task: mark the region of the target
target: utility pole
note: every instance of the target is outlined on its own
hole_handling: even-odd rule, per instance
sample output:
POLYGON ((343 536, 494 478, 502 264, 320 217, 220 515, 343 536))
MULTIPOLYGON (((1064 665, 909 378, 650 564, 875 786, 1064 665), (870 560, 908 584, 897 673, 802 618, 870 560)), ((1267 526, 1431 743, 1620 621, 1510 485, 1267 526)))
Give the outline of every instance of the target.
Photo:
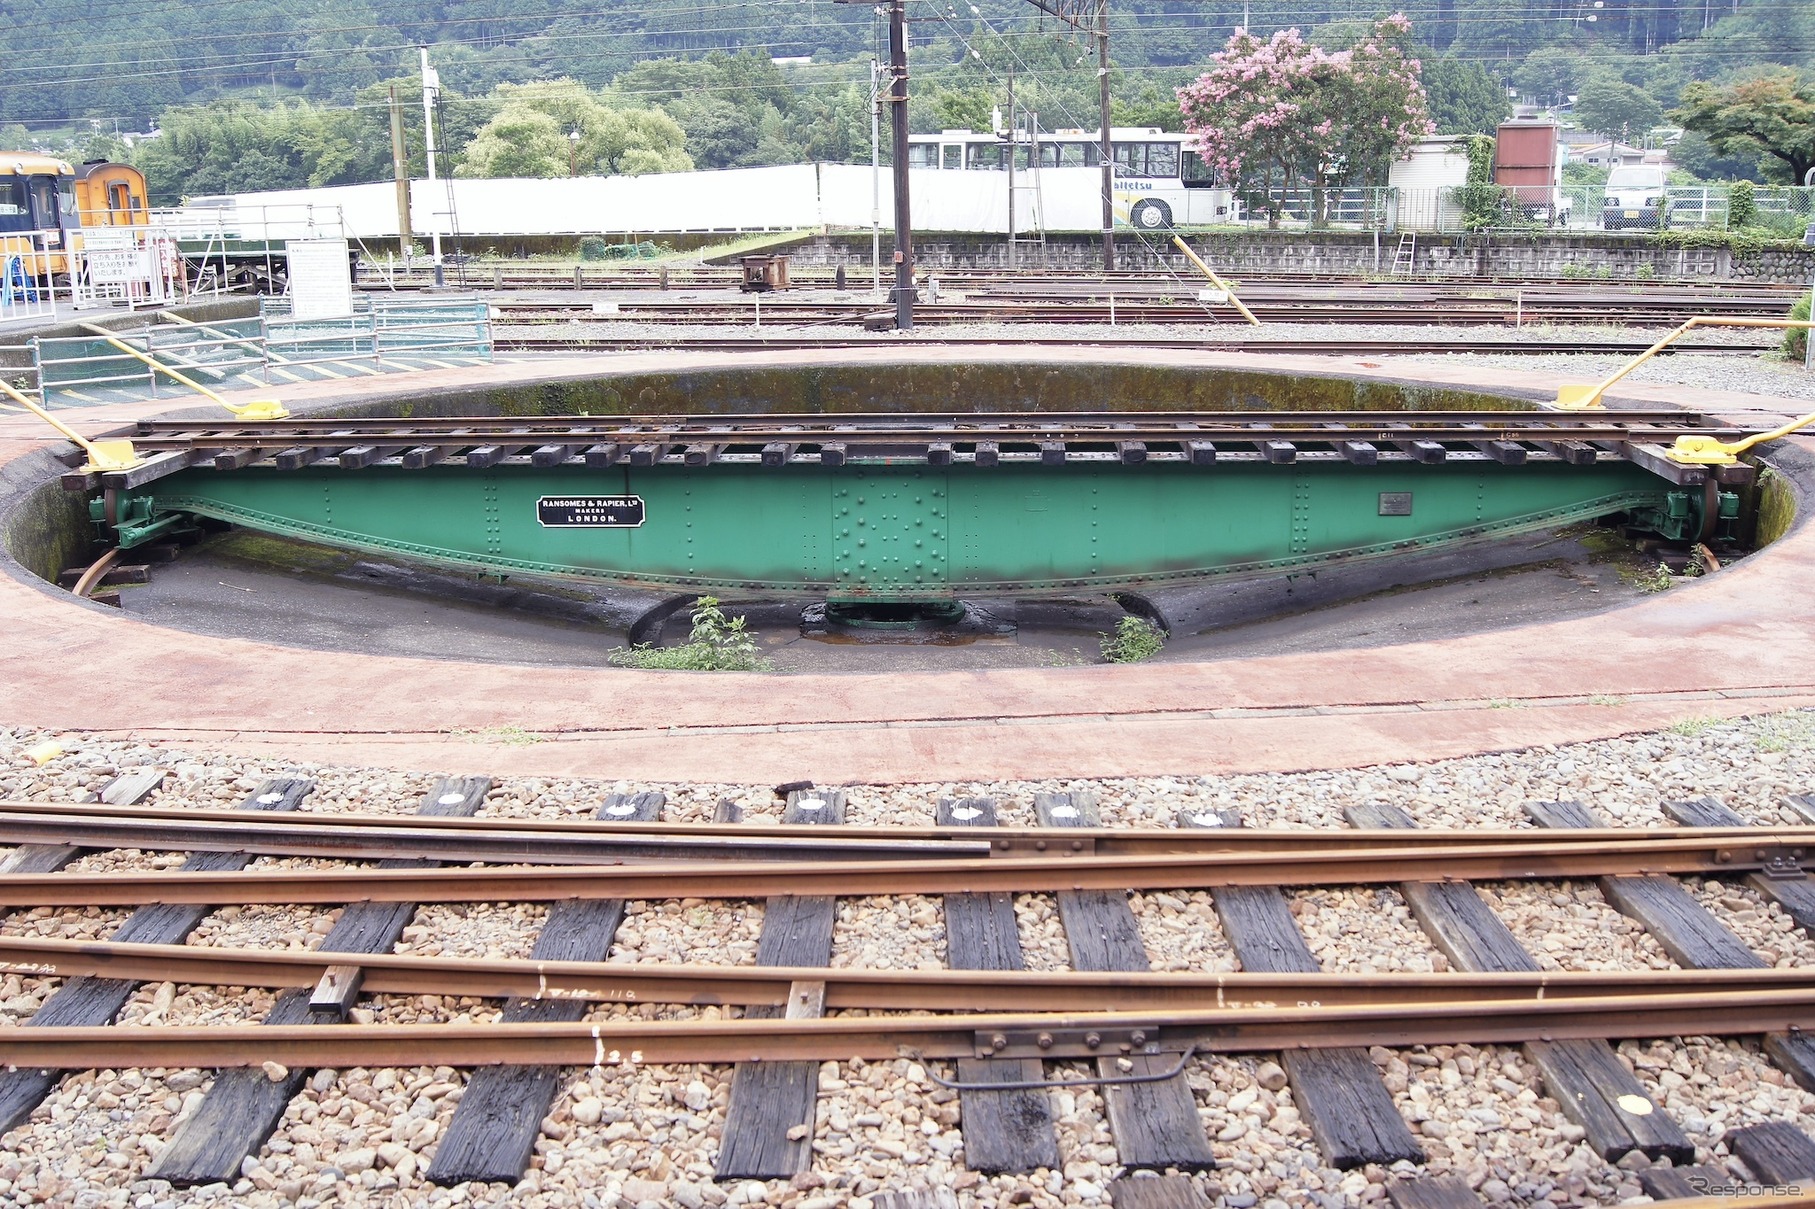
POLYGON ((889 71, 892 126, 893 170, 896 216, 895 278, 896 330, 910 330, 913 326, 914 285, 908 161, 909 156, 908 74, 905 16, 905 0, 889 0, 889 71))
POLYGON ((873 58, 870 65, 871 81, 872 216, 872 289, 880 295, 880 189, 879 130, 881 107, 881 93, 879 85, 880 64, 873 58))
POLYGON ((1098 46, 1100 128, 1098 153, 1101 167, 1102 225, 1104 272, 1111 272, 1115 266, 1114 233, 1114 166, 1111 130, 1111 105, 1108 0, 1028 0, 1033 6, 1057 18, 1079 32, 1095 38, 1098 46), (1094 3, 1095 29, 1089 29, 1087 10, 1094 3))
MULTIPOLYGON (((433 107, 438 91, 438 75, 429 62, 429 53, 427 45, 419 46, 423 93, 423 106, 425 121, 425 141, 428 179, 432 198, 434 191, 432 187, 437 178, 433 107)), ((435 286, 445 285, 442 251, 438 221, 431 221, 432 260, 435 286)))
POLYGON ((412 253, 413 247, 410 206, 410 181, 407 150, 405 142, 402 105, 396 85, 389 87, 389 109, 391 142, 399 226, 400 252, 407 262, 412 253))
MULTIPOLYGON (((908 166, 909 138, 908 111, 908 71, 905 20, 905 0, 888 0, 889 39, 888 96, 891 106, 892 146, 892 171, 896 221, 894 258, 896 274, 894 291, 897 330, 910 330, 913 325, 913 268, 908 166)), ((877 143, 876 135, 879 116, 873 111, 873 149, 877 143)), ((872 0, 834 0, 835 3, 868 3, 872 0)))
POLYGON ((1096 0, 1100 118, 1100 143, 1104 271, 1109 274, 1115 267, 1113 170, 1113 152, 1111 130, 1110 62, 1108 13, 1107 0, 1096 0))
POLYGON ((1014 72, 1010 70, 1007 76, 1007 104, 1008 110, 1007 187, 1008 205, 1007 228, 1007 267, 1012 272, 1017 269, 1016 232, 1016 202, 1015 157, 1017 141, 1017 126, 1014 103, 1014 72))

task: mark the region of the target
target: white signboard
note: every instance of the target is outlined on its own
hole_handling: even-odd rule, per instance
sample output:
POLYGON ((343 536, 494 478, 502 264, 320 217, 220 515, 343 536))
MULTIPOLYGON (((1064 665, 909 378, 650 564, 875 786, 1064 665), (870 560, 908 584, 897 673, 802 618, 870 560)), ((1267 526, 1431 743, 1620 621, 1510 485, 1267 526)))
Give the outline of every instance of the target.
POLYGON ((304 320, 348 317, 354 312, 348 242, 344 239, 300 239, 285 241, 293 318, 304 320))
POLYGON ((140 245, 135 232, 130 230, 114 231, 96 229, 84 233, 82 248, 87 265, 89 281, 93 284, 142 284, 150 282, 156 274, 153 249, 140 245))

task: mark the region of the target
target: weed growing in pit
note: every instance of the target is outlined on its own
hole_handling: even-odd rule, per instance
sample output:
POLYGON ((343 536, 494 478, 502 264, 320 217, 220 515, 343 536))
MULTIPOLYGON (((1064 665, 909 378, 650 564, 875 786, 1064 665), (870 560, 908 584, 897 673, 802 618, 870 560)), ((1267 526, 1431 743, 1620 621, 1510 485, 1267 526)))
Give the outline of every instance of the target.
POLYGON ((1158 627, 1145 618, 1130 615, 1120 618, 1113 634, 1099 634, 1102 657, 1109 662, 1128 663, 1143 661, 1157 654, 1164 647, 1164 635, 1158 627))
POLYGON ((692 631, 686 644, 670 648, 653 647, 646 644, 614 650, 608 660, 616 666, 653 670, 732 671, 765 672, 773 670, 773 662, 759 653, 754 636, 747 631, 745 617, 727 619, 715 597, 704 596, 697 599, 692 614, 692 631))
POLYGON ((1693 738, 1707 733, 1717 727, 1726 724, 1730 720, 1714 717, 1695 717, 1674 723, 1667 728, 1667 733, 1680 737, 1693 738))
POLYGON ((1665 591, 1673 586, 1674 578, 1668 567, 1660 562, 1649 569, 1623 568, 1619 571, 1620 577, 1641 593, 1653 594, 1665 591))

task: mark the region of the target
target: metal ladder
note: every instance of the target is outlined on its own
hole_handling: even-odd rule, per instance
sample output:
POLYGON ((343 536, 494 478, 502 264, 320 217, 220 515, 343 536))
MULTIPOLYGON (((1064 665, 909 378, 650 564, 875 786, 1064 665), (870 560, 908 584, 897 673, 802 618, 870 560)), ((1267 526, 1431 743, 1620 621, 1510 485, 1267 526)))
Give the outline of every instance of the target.
MULTIPOLYGON (((1018 248, 1023 245, 1036 245, 1044 251, 1046 240, 1043 212, 1043 201, 1037 113, 1025 110, 1027 120, 1029 165, 1025 172, 1016 172, 1011 166, 1008 176, 1008 197, 1011 219, 1008 246, 1008 259, 1011 270, 1019 267, 1018 248), (1017 204, 1017 194, 1032 193, 1031 229, 1019 230, 1013 220, 1017 204), (1033 179, 1031 185, 1020 182, 1028 175, 1033 179)), ((1015 115, 1011 102, 1008 154, 1012 158, 1020 145, 1015 136, 1015 115)))
POLYGON ((1412 276, 1414 267, 1416 247, 1416 233, 1407 232, 1402 235, 1395 253, 1391 269, 1392 276, 1412 276))

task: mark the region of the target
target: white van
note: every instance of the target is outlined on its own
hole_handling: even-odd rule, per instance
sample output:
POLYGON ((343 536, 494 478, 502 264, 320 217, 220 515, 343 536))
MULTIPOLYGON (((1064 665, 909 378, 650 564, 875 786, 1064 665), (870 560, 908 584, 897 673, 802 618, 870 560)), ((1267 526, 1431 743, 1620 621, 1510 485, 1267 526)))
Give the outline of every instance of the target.
POLYGON ((1637 228, 1654 230, 1661 229, 1665 204, 1666 172, 1661 165, 1642 164, 1617 166, 1611 169, 1604 192, 1602 226, 1606 230, 1637 228))

